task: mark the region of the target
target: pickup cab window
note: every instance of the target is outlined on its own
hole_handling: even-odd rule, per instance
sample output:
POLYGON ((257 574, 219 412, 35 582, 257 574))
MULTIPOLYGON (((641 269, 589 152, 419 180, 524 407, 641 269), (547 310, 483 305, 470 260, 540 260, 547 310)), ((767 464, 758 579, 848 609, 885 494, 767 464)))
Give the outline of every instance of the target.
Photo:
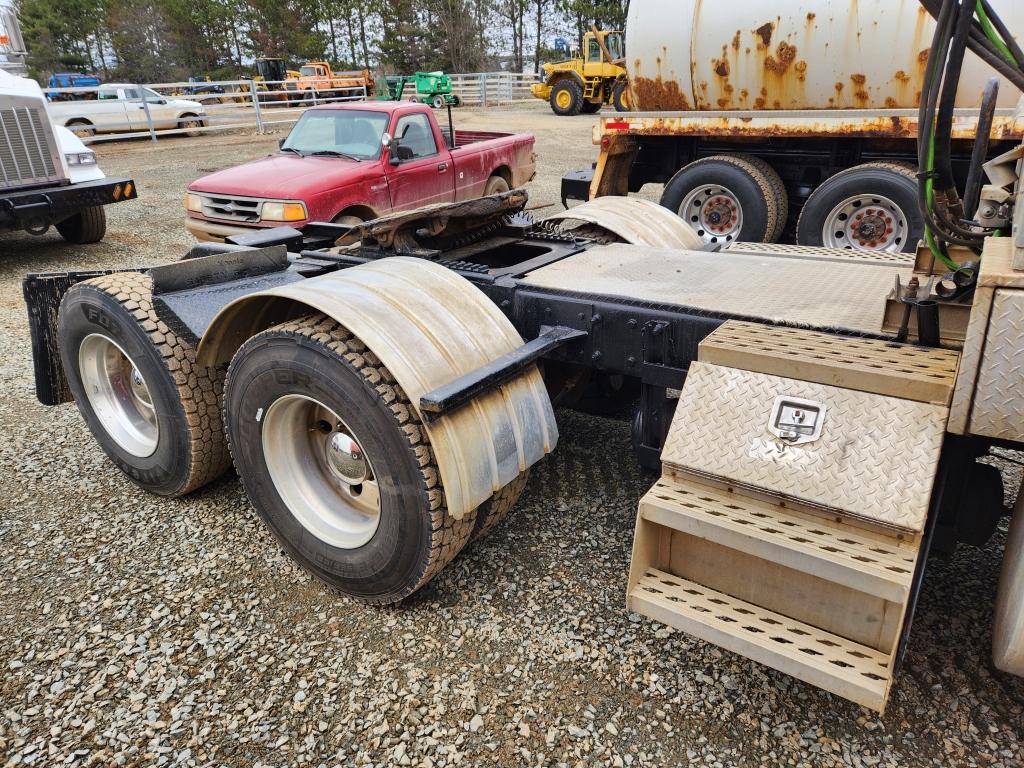
POLYGON ((395 134, 402 146, 408 148, 412 153, 411 159, 415 159, 427 157, 438 154, 438 150, 430 122, 426 114, 421 112, 400 117, 396 126, 395 134))
POLYGON ((302 66, 300 69, 300 75, 304 77, 310 77, 323 75, 324 71, 320 67, 308 66, 302 66))
POLYGON ((387 127, 389 118, 387 113, 366 111, 338 110, 307 111, 299 120, 282 145, 282 150, 292 150, 304 155, 318 152, 348 155, 361 160, 376 159, 380 153, 382 136, 387 127))

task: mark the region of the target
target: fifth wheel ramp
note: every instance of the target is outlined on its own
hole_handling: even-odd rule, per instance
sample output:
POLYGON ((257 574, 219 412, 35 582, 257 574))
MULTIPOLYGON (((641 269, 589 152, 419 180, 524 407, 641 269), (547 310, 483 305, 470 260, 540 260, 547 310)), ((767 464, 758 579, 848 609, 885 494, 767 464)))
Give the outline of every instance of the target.
POLYGON ((705 339, 687 377, 662 455, 663 476, 640 501, 627 596, 628 608, 876 710, 884 710, 896 663, 900 638, 911 598, 958 359, 957 353, 730 320, 705 339))

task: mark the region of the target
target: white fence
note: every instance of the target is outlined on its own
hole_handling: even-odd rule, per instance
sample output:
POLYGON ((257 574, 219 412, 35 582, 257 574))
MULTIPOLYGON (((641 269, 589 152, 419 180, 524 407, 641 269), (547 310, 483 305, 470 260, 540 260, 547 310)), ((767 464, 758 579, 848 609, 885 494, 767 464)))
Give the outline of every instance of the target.
MULTIPOLYGON (((377 96, 365 86, 353 84, 336 88, 299 89, 294 81, 231 80, 227 81, 115 85, 107 84, 96 87, 47 89, 51 119, 74 130, 86 144, 129 138, 149 138, 154 141, 166 136, 190 135, 247 129, 262 133, 275 126, 293 124, 307 108, 323 104, 372 100, 377 96), (198 102, 198 108, 180 102, 198 102)), ((453 94, 466 106, 500 106, 531 99, 530 86, 537 78, 533 75, 497 73, 450 74, 453 94)), ((414 78, 406 82, 401 99, 411 99, 417 96, 414 78)))

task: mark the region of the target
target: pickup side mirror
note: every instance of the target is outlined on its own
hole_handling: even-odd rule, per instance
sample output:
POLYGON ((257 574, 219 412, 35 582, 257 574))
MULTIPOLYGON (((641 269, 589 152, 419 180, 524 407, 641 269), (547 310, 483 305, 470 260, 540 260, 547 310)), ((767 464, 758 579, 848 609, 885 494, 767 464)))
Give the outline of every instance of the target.
POLYGON ((399 139, 392 139, 389 145, 389 163, 396 166, 406 161, 414 159, 414 154, 412 148, 404 146, 403 147, 399 139))

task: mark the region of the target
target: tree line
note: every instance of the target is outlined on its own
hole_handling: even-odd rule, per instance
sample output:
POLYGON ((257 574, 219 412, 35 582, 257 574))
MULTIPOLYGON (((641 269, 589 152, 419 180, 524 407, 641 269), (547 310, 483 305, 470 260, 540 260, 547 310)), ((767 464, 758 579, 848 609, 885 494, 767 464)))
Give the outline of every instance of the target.
POLYGON ((498 70, 535 71, 542 62, 559 58, 549 45, 556 36, 578 41, 593 22, 604 29, 623 28, 630 0, 332 0, 20 0, 18 8, 32 75, 42 78, 59 71, 90 71, 104 79, 137 82, 166 82, 198 77, 229 79, 251 74, 254 57, 282 57, 293 67, 309 59, 327 59, 340 69, 367 69, 390 73, 409 73, 420 70, 463 72, 498 70))

